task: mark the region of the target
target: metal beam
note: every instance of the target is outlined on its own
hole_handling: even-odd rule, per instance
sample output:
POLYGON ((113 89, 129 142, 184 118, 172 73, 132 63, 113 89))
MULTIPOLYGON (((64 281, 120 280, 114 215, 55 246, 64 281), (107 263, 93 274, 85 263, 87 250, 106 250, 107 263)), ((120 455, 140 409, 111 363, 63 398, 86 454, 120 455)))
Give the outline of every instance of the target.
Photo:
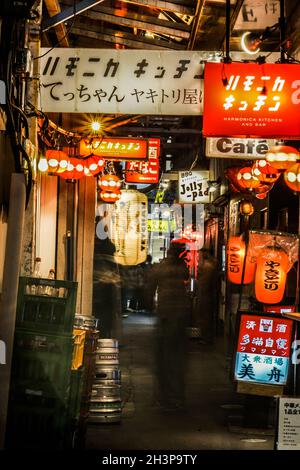
POLYGON ((163 50, 167 49, 184 50, 185 47, 177 44, 165 41, 161 41, 153 39, 149 40, 129 33, 123 33, 113 30, 109 29, 105 29, 101 31, 101 33, 80 27, 73 27, 72 30, 72 34, 115 44, 119 44, 124 45, 130 48, 137 49, 152 49, 163 50))
MULTIPOLYGON (((69 43, 67 35, 67 31, 64 23, 59 23, 55 28, 55 32, 60 46, 65 47, 69 47, 69 43)), ((58 0, 45 0, 45 3, 49 16, 52 17, 60 13, 61 11, 60 5, 58 0)))
POLYGON ((195 10, 193 6, 192 7, 193 2, 189 3, 190 4, 184 3, 174 3, 166 1, 160 0, 122 0, 126 3, 131 3, 140 6, 147 7, 153 9, 157 9, 179 13, 191 16, 195 15, 195 10))
POLYGON ((202 12, 205 0, 197 0, 197 4, 195 16, 193 20, 192 26, 192 30, 190 36, 189 42, 187 48, 189 50, 193 50, 194 48, 198 33, 202 16, 202 12))
POLYGON ((100 8, 96 10, 88 11, 82 15, 96 21, 103 21, 109 23, 116 24, 120 26, 134 28, 159 34, 177 37, 185 39, 188 39, 190 35, 190 27, 185 24, 174 23, 166 20, 161 20, 155 17, 143 15, 135 15, 128 12, 126 13, 126 17, 123 16, 121 11, 108 8, 100 8))
MULTIPOLYGON (((230 20, 230 33, 232 33, 235 24, 241 9, 244 2, 244 0, 237 0, 233 8, 233 9, 230 20)), ((225 47, 224 46, 226 39, 226 32, 223 37, 222 42, 220 46, 221 50, 225 47)), ((224 23, 225 25, 225 20, 224 23)))
POLYGON ((52 17, 42 22, 42 32, 44 32, 51 28, 56 26, 66 21, 75 16, 80 14, 89 9, 103 2, 105 0, 82 0, 82 1, 66 9, 52 17))

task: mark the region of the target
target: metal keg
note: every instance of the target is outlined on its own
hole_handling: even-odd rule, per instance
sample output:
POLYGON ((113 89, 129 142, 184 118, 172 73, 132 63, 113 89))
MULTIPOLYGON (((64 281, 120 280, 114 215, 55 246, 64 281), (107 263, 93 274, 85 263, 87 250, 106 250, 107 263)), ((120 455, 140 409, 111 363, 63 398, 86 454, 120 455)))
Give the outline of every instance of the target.
POLYGON ((107 364, 108 365, 118 365, 119 363, 119 355, 118 350, 111 348, 102 348, 101 350, 97 350, 96 355, 96 364, 98 364, 98 366, 107 364))
POLYGON ((114 383, 119 384, 121 380, 121 372, 119 368, 112 366, 107 366, 103 367, 102 365, 98 367, 96 363, 95 376, 95 382, 109 381, 113 381, 114 383))
POLYGON ((110 401, 106 401, 94 399, 90 400, 90 412, 89 421, 92 422, 106 423, 119 422, 121 419, 122 407, 121 400, 110 401))
POLYGON ((119 345, 118 340, 114 339, 106 338, 99 338, 97 344, 97 349, 108 348, 118 349, 119 345))
POLYGON ((93 387, 92 391, 92 395, 91 399, 94 400, 100 400, 103 402, 112 402, 116 401, 121 400, 121 386, 116 384, 110 385, 102 385, 95 384, 93 387))

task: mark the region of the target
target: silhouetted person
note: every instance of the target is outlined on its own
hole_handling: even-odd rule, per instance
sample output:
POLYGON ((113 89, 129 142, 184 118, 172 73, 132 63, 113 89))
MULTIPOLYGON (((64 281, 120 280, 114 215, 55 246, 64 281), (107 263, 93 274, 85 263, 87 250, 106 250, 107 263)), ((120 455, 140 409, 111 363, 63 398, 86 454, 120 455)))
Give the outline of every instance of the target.
POLYGON ((164 407, 177 409, 184 407, 185 374, 186 330, 190 308, 190 300, 186 289, 185 282, 188 278, 188 270, 183 259, 179 257, 185 249, 185 245, 171 244, 166 259, 162 260, 159 264, 153 266, 150 278, 150 284, 153 293, 157 287, 157 307, 158 325, 156 335, 156 357, 157 381, 155 389, 157 402, 164 407))
POLYGON ((216 258, 213 255, 212 251, 208 249, 202 249, 200 252, 200 259, 198 271, 198 284, 196 304, 197 322, 199 324, 201 332, 201 340, 208 344, 213 342, 215 334, 215 328, 218 304, 217 299, 218 266, 216 258))
POLYGON ((115 330, 119 320, 118 318, 121 312, 120 297, 120 277, 118 267, 114 260, 115 246, 109 238, 102 240, 95 238, 94 265, 93 294, 93 308, 94 316, 99 319, 100 336, 103 338, 107 338, 116 337, 115 330))

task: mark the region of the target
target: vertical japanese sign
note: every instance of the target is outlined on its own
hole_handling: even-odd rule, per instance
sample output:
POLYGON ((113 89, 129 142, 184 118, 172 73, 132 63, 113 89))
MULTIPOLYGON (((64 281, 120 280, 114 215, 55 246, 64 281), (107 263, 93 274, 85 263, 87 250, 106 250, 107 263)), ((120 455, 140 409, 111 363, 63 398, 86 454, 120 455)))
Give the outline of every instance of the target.
POLYGON ((209 188, 208 184, 209 176, 209 171, 195 171, 183 171, 179 172, 179 203, 209 203, 209 188))
POLYGON ((148 144, 148 160, 144 162, 133 162, 135 161, 126 162, 125 182, 130 183, 153 184, 158 183, 159 179, 159 163, 160 143, 160 139, 149 139, 148 144))
POLYGON ((277 450, 300 450, 300 398, 279 397, 279 402, 278 425, 278 431, 277 450))
POLYGON ((239 381, 255 383, 278 385, 286 384, 287 380, 290 355, 292 328, 292 320, 276 316, 241 314, 235 366, 235 379, 239 381))
POLYGON ((204 84, 204 111, 203 134, 207 136, 247 136, 287 138, 291 137, 300 138, 300 64, 265 64, 233 63, 229 64, 207 63, 205 67, 204 84))
MULTIPOLYGON (((194 115, 202 114, 202 93, 204 61, 209 56, 206 52, 181 51, 89 49, 58 48, 51 51, 41 59, 40 73, 41 91, 40 110, 47 112, 75 112, 86 113, 139 114, 194 115)), ((41 49, 41 55, 45 54, 50 49, 41 49)))

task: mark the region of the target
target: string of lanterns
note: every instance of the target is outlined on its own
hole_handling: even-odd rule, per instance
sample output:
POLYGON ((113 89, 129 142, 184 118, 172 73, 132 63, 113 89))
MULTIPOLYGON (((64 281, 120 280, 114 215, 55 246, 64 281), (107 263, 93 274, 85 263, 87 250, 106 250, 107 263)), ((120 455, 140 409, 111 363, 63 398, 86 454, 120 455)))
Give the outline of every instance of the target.
POLYGON ((230 186, 233 191, 252 195, 259 199, 264 199, 272 188, 274 184, 283 173, 284 180, 288 187, 294 191, 300 192, 300 154, 297 149, 289 146, 276 146, 269 149, 265 159, 255 161, 252 166, 240 167, 235 166, 225 169, 225 175, 230 182, 230 186))

